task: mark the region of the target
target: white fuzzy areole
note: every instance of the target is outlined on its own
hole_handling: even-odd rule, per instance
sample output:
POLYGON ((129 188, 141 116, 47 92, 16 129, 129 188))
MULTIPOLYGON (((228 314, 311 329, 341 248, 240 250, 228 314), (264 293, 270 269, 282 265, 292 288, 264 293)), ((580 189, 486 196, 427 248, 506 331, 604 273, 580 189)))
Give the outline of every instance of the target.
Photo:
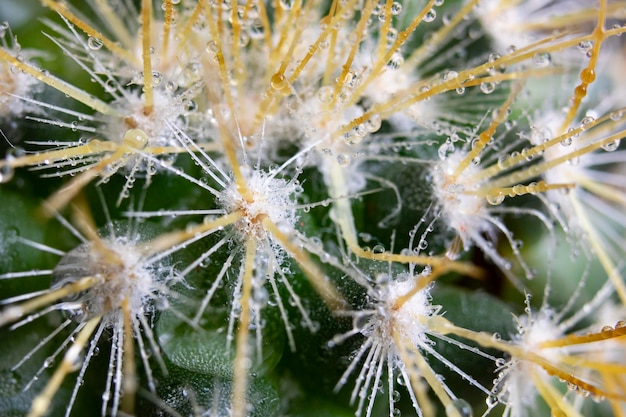
POLYGON ((415 281, 409 279, 391 282, 387 288, 387 292, 386 305, 393 322, 394 331, 405 336, 410 340, 412 344, 418 347, 426 343, 426 326, 421 323, 421 318, 432 315, 433 311, 428 291, 425 289, 420 290, 400 306, 397 310, 393 310, 393 306, 399 298, 409 293, 415 286, 415 281))
POLYGON ((122 307, 124 300, 128 300, 129 307, 134 315, 144 314, 147 301, 152 299, 159 284, 155 280, 153 272, 143 261, 143 257, 135 243, 123 237, 102 239, 103 248, 91 244, 79 246, 65 255, 54 270, 53 276, 57 281, 56 286, 61 286, 92 275, 100 281, 79 295, 78 300, 69 304, 71 310, 78 314, 74 320, 85 321, 98 315, 104 315, 104 320, 115 320, 116 315, 122 307))
POLYGON ((524 334, 516 336, 516 341, 531 351, 535 351, 544 357, 550 360, 555 360, 559 358, 559 353, 564 348, 554 348, 538 349, 539 345, 544 342, 560 338, 563 334, 558 325, 553 318, 553 313, 549 310, 542 310, 531 318, 523 315, 519 320, 524 329, 524 334))
POLYGON ((33 93, 37 86, 38 81, 30 75, 13 67, 8 63, 0 60, 0 118, 5 118, 21 116, 24 113, 30 111, 36 112, 40 111, 39 107, 21 99, 32 99, 33 93))
POLYGON ((498 50, 503 50, 513 45, 519 49, 545 36, 540 30, 527 27, 530 21, 536 25, 539 21, 544 24, 546 28, 557 27, 558 19, 573 13, 577 8, 580 13, 582 7, 588 7, 590 3, 584 1, 568 0, 558 0, 551 2, 544 0, 529 0, 512 2, 499 0, 481 0, 476 9, 476 15, 483 27, 495 44, 498 50))
POLYGON ((259 223, 264 216, 268 217, 272 222, 282 228, 293 230, 298 217, 295 208, 297 197, 301 192, 301 188, 297 180, 289 181, 279 178, 273 177, 269 174, 259 170, 252 170, 242 165, 241 170, 246 180, 246 186, 251 195, 249 202, 241 194, 236 183, 232 182, 222 193, 220 200, 228 212, 243 211, 244 217, 237 224, 239 230, 243 235, 254 234, 257 238, 261 238, 265 235, 263 226, 259 223))
MULTIPOLYGON (((539 365, 523 359, 513 358, 509 363, 500 395, 510 407, 512 417, 529 415, 538 393, 534 381, 530 376, 534 373, 539 378, 544 379, 547 384, 551 384, 551 377, 539 365)), ((513 336, 513 341, 527 351, 532 352, 544 358, 551 363, 559 363, 560 355, 564 353, 565 348, 546 348, 542 349, 538 346, 545 341, 557 339, 563 336, 562 332, 552 316, 552 312, 548 310, 542 310, 532 317, 524 316, 519 318, 520 329, 524 332, 513 336)))
POLYGON ((139 129, 145 132, 148 139, 147 146, 176 146, 180 144, 175 137, 175 131, 167 124, 176 125, 180 124, 179 118, 185 113, 183 100, 172 92, 158 88, 154 88, 154 104, 153 111, 148 115, 144 114, 145 98, 135 93, 127 93, 123 99, 113 104, 124 117, 121 122, 118 117, 109 118, 105 122, 108 128, 103 130, 106 134, 107 139, 120 145, 128 129, 139 129))
POLYGON ((447 156, 435 166, 432 172, 434 194, 437 202, 442 211, 442 215, 447 226, 458 233, 467 249, 471 243, 472 237, 491 229, 490 223, 486 220, 488 216, 485 198, 470 193, 479 189, 481 183, 470 181, 473 176, 479 172, 479 168, 471 164, 455 177, 454 173, 461 162, 466 156, 465 152, 455 151, 447 156))

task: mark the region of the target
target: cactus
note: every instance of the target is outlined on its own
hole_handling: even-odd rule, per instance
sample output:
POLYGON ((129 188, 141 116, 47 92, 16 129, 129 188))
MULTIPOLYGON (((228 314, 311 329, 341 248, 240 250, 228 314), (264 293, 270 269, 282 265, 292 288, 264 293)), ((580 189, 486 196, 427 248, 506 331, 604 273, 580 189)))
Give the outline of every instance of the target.
POLYGON ((626 414, 624 246, 626 239, 626 151, 619 141, 626 135, 623 40, 626 5, 623 1, 507 0, 279 0, 273 1, 153 0, 41 0, 41 7, 8 0, 0 27, 0 124, 4 157, 0 161, 0 344, 0 414, 10 416, 279 416, 621 416, 626 414))

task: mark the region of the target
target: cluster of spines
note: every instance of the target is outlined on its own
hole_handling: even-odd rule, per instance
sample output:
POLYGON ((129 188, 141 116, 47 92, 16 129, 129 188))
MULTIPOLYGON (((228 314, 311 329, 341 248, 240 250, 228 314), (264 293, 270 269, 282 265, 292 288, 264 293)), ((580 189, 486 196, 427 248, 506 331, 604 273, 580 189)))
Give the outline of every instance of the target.
MULTIPOLYGON (((480 16, 483 7, 496 15, 499 9, 468 0, 411 53, 407 52, 423 26, 434 22, 443 1, 431 0, 408 18, 405 28, 396 20, 404 6, 394 1, 334 1, 326 11, 313 1, 248 2, 242 6, 224 2, 163 2, 163 14, 155 12, 152 0, 141 1, 140 9, 116 3, 128 16, 118 16, 107 2, 93 2, 114 37, 108 37, 62 1, 42 1, 61 16, 64 26, 50 24, 57 35, 48 37, 96 81, 114 100, 101 99, 33 65, 15 50, 13 38, 0 51, 7 77, 23 72, 92 109, 92 114, 47 104, 25 92, 8 92, 12 98, 43 109, 33 120, 94 135, 73 142, 55 141, 55 149, 13 153, 0 162, 5 183, 17 168, 52 169, 56 176, 75 176, 47 200, 43 212, 48 216, 81 199, 81 191, 96 178, 98 188, 119 172, 127 178, 114 202, 119 206, 129 195, 137 178, 144 178, 142 194, 150 197, 152 177, 171 174, 207 193, 199 208, 127 212, 133 218, 204 215, 203 223, 167 232, 136 247, 144 264, 164 260, 213 235, 222 237, 177 274, 181 280, 221 250, 236 246, 209 286, 196 314, 182 319, 197 328, 222 280, 233 277, 228 342, 235 344, 229 413, 238 417, 252 412, 247 397, 254 349, 260 350, 263 288, 276 300, 291 349, 297 349, 289 314, 281 298, 284 287, 310 331, 317 329, 288 276, 299 270, 333 315, 350 308, 327 271, 336 269, 369 294, 371 311, 348 335, 359 334, 367 339, 345 376, 349 375, 368 351, 351 399, 360 398, 357 413, 371 414, 385 363, 390 378, 399 371, 418 415, 432 416, 435 410, 424 390, 424 380, 451 416, 464 416, 468 409, 435 372, 424 356, 431 354, 487 394, 488 414, 499 401, 506 404, 504 414, 519 415, 524 405, 491 391, 433 349, 428 338, 438 338, 499 362, 492 356, 448 336, 453 335, 509 356, 508 372, 523 372, 517 363, 527 363, 584 391, 616 403, 625 396, 607 383, 622 365, 590 359, 579 369, 573 366, 578 347, 622 337, 622 326, 584 335, 565 335, 536 341, 513 335, 508 342, 454 324, 442 316, 424 293, 437 278, 452 271, 481 279, 485 272, 456 258, 475 246, 520 290, 537 273, 526 264, 516 239, 501 216, 514 214, 538 218, 552 235, 554 219, 566 230, 573 221, 599 260, 623 303, 626 293, 617 265, 621 240, 593 227, 577 191, 581 187, 614 206, 623 206, 623 194, 608 170, 578 172, 565 182, 552 182, 547 175, 580 158, 619 148, 625 114, 620 108, 595 119, 584 116, 579 127, 573 127, 599 71, 601 46, 625 30, 619 25, 607 30, 606 19, 620 18, 619 9, 602 0, 595 7, 562 13, 537 25, 517 24, 526 35, 517 47, 475 58, 475 63, 434 70, 441 61, 437 50, 455 43, 454 29, 472 31, 464 21, 476 16, 487 29, 496 17, 480 16), (397 210, 380 222, 398 222, 403 209, 402 188, 379 174, 381 162, 414 164, 431 182, 431 193, 423 197, 429 209, 415 219, 409 249, 362 248, 354 206, 357 200, 388 188, 397 198, 397 210), (558 128, 541 142, 522 145, 524 134, 512 139, 511 115, 520 105, 520 92, 538 78, 558 79, 577 65, 567 52, 580 43, 589 43, 587 55, 558 128), (330 205, 330 245, 301 226, 309 210, 330 205), (409 276, 390 273, 388 281, 372 284, 372 278, 358 268, 363 261, 383 265, 408 265, 409 276), (313 202, 301 202, 306 173, 317 168, 323 197, 313 202), (444 255, 424 254, 421 243, 438 234, 455 237, 436 243, 444 255), (506 203, 526 195, 537 195, 545 210, 506 203), (593 26, 588 33, 561 32, 563 20, 593 26), (551 200, 571 202, 573 213, 552 210, 551 200), (200 168, 187 172, 174 158, 182 154, 200 168), (517 262, 510 262, 495 246, 499 235, 517 262), (423 137, 411 138, 393 128, 408 126, 423 137), (542 352, 557 345, 567 350, 560 358, 542 352), (414 233, 428 223, 416 248, 412 248, 414 233), (77 118, 81 123, 55 120, 54 113, 77 118), (257 346, 251 346, 250 329, 257 329, 257 346), (572 151, 550 152, 574 141, 572 151), (588 382, 588 376, 600 377, 601 383, 588 382), (130 30, 123 26, 132 21, 140 23, 130 30), (405 154, 395 148, 418 148, 405 154), (406 328, 411 319, 418 329, 406 328), (452 94, 464 98, 446 101, 452 94), (199 46, 209 55, 198 55, 199 46)), ((84 276, 22 304, 7 299, 2 321, 14 321, 51 302, 56 310, 68 310, 69 298, 78 297, 80 309, 99 307, 103 315, 77 320, 83 328, 42 394, 35 399, 31 415, 40 416, 100 322, 121 330, 112 349, 107 386, 125 412, 132 412, 136 381, 132 339, 143 343, 133 319, 152 303, 169 308, 166 298, 174 296, 156 276, 148 280, 136 304, 120 296, 129 289, 119 271, 128 269, 127 258, 105 255, 106 262, 89 257, 77 260, 76 272, 98 271, 95 277, 84 276), (96 281, 105 287, 96 292, 96 281)), ((550 383, 535 375, 533 385, 555 414, 576 415, 577 409, 559 396, 550 383)), ((92 244, 109 253, 95 229, 77 217, 92 244)), ((532 15, 537 11, 520 3, 508 12, 532 15)), ((503 373, 494 390, 510 384, 513 379, 503 373)), ((469 45, 461 43, 440 56, 451 56, 469 45)), ((617 158, 596 158, 597 164, 620 164, 617 158)), ((539 320, 529 314, 525 334, 539 320)), ((396 411, 389 383, 389 415, 396 411)), ((18 279, 22 272, 7 272, 2 279, 18 279)), ((150 381, 150 365, 142 352, 150 381)))

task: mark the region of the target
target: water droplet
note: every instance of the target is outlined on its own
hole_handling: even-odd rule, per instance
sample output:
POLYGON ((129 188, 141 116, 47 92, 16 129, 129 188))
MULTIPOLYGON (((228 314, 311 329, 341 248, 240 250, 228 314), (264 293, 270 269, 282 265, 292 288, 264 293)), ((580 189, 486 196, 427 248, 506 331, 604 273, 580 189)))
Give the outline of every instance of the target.
POLYGON ((349 165, 350 163, 350 156, 346 154, 342 153, 341 153, 337 155, 336 159, 337 161, 340 166, 345 167, 349 165))
POLYGON ((332 99, 333 95, 333 91, 332 87, 328 86, 324 86, 319 89, 318 94, 318 99, 319 99, 321 103, 326 104, 330 103, 332 99))
POLYGON ((446 82, 457 78, 458 76, 458 72, 451 70, 449 71, 447 71, 443 76, 443 81, 446 82))
POLYGON ((125 132, 122 141, 124 145, 137 149, 141 149, 145 148, 148 143, 148 136, 143 130, 139 129, 130 129, 125 132))
POLYGON ((473 415, 472 409, 468 402, 462 399, 458 398, 446 407, 446 415, 450 417, 472 417, 473 415))
POLYGON ((385 249, 383 245, 378 244, 374 246, 372 250, 374 254, 381 254, 385 252, 385 249))
POLYGON ((105 84, 105 88, 106 92, 110 93, 114 93, 116 90, 116 83, 113 79, 109 79, 105 84))
POLYGON ((389 28, 389 30, 386 36, 386 39, 389 45, 391 45, 396 41, 397 37, 398 34, 396 29, 394 28, 389 28))
POLYGON ((277 72, 272 76, 270 81, 271 85, 272 88, 276 90, 280 90, 284 89, 287 85, 288 81, 284 74, 280 72, 277 72))
POLYGON ((392 394, 392 400, 393 402, 397 402, 399 401, 401 396, 399 391, 395 390, 394 390, 392 394))
POLYGON ((249 30, 249 34, 250 38, 257 40, 263 39, 265 34, 265 28, 261 20, 261 19, 256 18, 258 19, 254 19, 250 25, 249 30))
POLYGON ((394 69, 397 69, 404 64, 404 58, 400 52, 394 52, 391 57, 390 61, 388 62, 388 66, 394 69))
POLYGON ((402 11, 403 7, 401 3, 397 2, 393 2, 391 8, 391 14, 395 16, 400 14, 402 11))
POLYGON ((279 0, 279 3, 282 9, 285 10, 291 10, 291 9, 293 5, 293 0, 279 0))
POLYGON ((602 145, 602 149, 608 152, 611 152, 617 150, 620 144, 620 140, 618 138, 617 140, 607 143, 606 143, 602 145))
POLYGON ((424 15, 423 20, 425 22, 433 22, 436 18, 436 11, 433 9, 431 9, 424 15))
POLYGON ((482 82, 480 85, 480 90, 485 94, 491 94, 495 89, 495 83, 491 82, 482 82))
POLYGON ((624 111, 615 111, 610 114, 610 116, 611 120, 616 121, 617 121, 623 118, 624 114, 624 111))
POLYGON ((588 128, 591 123, 595 122, 595 118, 591 116, 586 116, 581 120, 580 127, 584 129, 588 128))
POLYGON ((4 165, 0 167, 0 183, 6 183, 10 181, 13 177, 15 172, 13 167, 9 165, 4 165))
POLYGON ((533 61, 537 66, 542 67, 546 67, 550 65, 552 61, 551 55, 547 52, 537 52, 533 57, 533 61))
POLYGON ((198 106, 195 100, 183 100, 183 102, 182 104, 185 111, 187 113, 193 112, 197 110, 198 106))
POLYGON ((177 88, 178 88, 176 83, 172 81, 168 81, 165 86, 165 87, 168 92, 175 92, 177 88))
POLYGON ((382 122, 380 115, 376 114, 373 114, 369 119, 364 122, 364 126, 367 131, 371 133, 378 131, 380 129, 382 122))
POLYGON ((87 41, 87 45, 89 49, 94 50, 98 50, 102 48, 103 44, 103 43, 100 39, 93 37, 89 37, 87 41))
POLYGON ((158 86, 162 83, 163 79, 163 75, 159 72, 157 71, 153 71, 152 74, 152 81, 154 86, 158 86))
POLYGON ((486 198, 487 202, 492 205, 498 205, 502 203, 504 201, 505 197, 503 194, 497 194, 493 195, 488 195, 486 198))
POLYGON ((216 42, 212 40, 208 42, 207 41, 206 48, 205 46, 206 51, 212 54, 216 54, 219 50, 219 48, 216 42))
POLYGON ((601 336, 607 338, 613 335, 613 331, 614 331, 613 327, 609 326, 604 326, 601 330, 601 336))
POLYGON ((591 83, 595 80, 596 76, 596 72, 591 68, 586 68, 581 71, 580 76, 581 81, 585 83, 591 83))
POLYGON ((441 160, 445 160, 446 159, 448 154, 454 152, 454 145, 450 142, 447 141, 441 145, 438 149, 438 155, 441 160))
POLYGON ((578 45, 579 50, 583 53, 585 53, 593 47, 593 42, 588 40, 584 40, 586 41, 581 41, 578 45))

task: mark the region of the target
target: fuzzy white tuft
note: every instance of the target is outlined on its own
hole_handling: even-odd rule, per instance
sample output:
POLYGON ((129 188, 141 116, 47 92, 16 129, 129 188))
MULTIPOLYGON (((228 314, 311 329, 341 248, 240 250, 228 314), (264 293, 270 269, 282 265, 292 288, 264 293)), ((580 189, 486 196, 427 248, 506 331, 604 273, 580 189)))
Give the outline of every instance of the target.
POLYGON ((287 230, 293 230, 298 217, 295 208, 297 196, 301 193, 302 189, 297 180, 287 181, 276 177, 259 170, 253 170, 246 166, 242 166, 241 170, 250 194, 247 198, 242 195, 235 182, 230 183, 221 193, 220 198, 221 203, 228 212, 243 211, 243 218, 236 224, 242 236, 253 234, 258 239, 264 238, 266 233, 261 223, 266 216, 275 224, 287 230))
POLYGON ((493 228, 487 219, 488 213, 485 198, 472 193, 480 188, 481 184, 470 180, 479 170, 478 166, 471 165, 466 168, 462 175, 455 175, 456 168, 466 156, 462 151, 455 151, 444 156, 440 162, 433 167, 432 175, 434 195, 440 208, 446 225, 460 236, 466 250, 473 244, 474 237, 493 228))

